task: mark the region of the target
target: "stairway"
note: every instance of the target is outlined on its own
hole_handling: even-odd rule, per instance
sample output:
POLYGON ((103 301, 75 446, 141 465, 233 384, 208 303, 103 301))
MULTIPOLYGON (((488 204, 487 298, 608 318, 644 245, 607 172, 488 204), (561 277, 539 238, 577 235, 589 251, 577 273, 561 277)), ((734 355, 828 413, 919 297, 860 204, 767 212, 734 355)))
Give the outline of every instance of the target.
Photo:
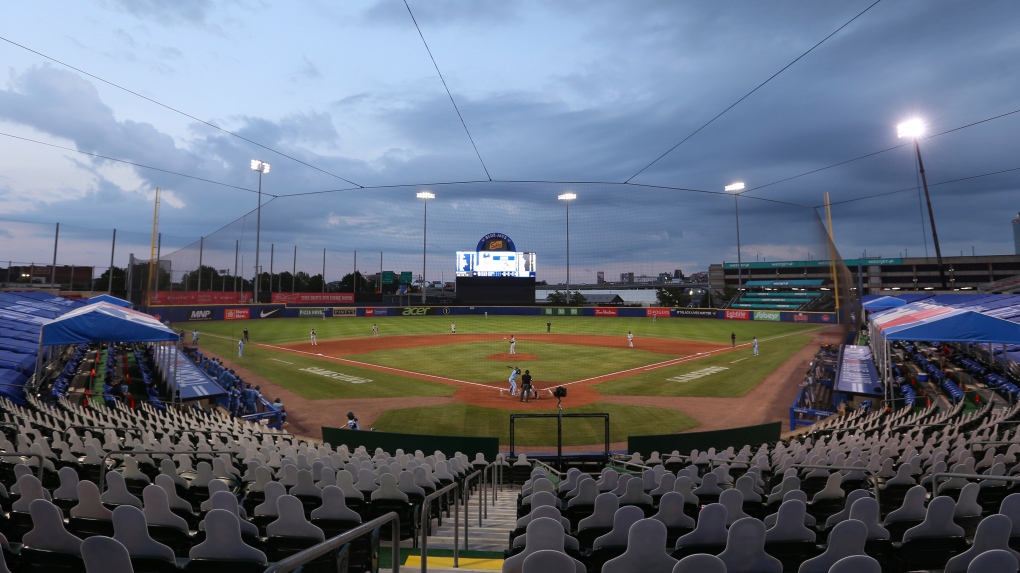
MULTIPOLYGON (((460 556, 458 569, 452 568, 452 551, 454 547, 454 523, 453 516, 443 518, 443 525, 438 528, 433 520, 433 533, 428 539, 428 550, 427 571, 443 572, 500 571, 502 563, 502 553, 508 546, 509 535, 516 525, 516 505, 519 488, 505 487, 497 492, 497 502, 492 505, 491 490, 487 491, 488 503, 487 515, 479 528, 478 511, 479 491, 475 491, 470 498, 468 510, 469 519, 467 551, 465 549, 463 512, 461 516, 459 539, 460 556)), ((409 571, 420 571, 420 557, 411 555, 402 569, 409 571)))

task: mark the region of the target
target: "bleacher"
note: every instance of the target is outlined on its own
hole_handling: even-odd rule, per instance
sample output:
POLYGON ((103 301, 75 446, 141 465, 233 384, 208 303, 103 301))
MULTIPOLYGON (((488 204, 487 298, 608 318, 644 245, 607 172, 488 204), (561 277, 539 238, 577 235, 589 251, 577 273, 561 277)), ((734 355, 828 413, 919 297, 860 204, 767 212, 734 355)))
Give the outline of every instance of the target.
POLYGON ((730 304, 728 308, 756 310, 784 310, 791 311, 802 310, 823 295, 822 291, 806 289, 821 289, 823 281, 819 280, 786 280, 780 281, 758 280, 750 280, 743 284, 747 290, 741 293, 738 299, 730 304))

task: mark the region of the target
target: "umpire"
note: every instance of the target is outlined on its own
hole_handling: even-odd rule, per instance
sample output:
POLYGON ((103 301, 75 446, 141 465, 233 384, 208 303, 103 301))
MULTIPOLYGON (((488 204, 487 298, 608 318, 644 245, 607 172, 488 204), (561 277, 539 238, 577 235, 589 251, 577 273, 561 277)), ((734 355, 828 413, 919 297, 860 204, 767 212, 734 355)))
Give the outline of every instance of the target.
POLYGON ((532 377, 530 374, 530 370, 526 370, 521 378, 521 383, 522 383, 519 401, 522 401, 528 404, 532 391, 532 377))

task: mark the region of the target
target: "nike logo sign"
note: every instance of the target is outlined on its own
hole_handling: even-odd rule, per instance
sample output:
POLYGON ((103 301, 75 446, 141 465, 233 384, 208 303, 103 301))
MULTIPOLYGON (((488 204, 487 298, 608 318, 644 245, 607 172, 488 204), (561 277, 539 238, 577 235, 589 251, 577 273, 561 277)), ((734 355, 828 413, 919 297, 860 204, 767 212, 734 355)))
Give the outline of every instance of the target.
POLYGON ((265 318, 277 312, 277 310, 272 310, 268 311, 260 311, 260 318, 265 318))

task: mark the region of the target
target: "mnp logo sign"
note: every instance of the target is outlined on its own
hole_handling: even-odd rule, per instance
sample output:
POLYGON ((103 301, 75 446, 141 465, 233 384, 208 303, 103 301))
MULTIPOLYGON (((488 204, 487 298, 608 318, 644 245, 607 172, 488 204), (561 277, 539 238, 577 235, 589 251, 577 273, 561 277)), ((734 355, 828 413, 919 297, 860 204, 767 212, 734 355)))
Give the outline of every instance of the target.
POLYGON ((413 307, 409 308, 405 308, 402 312, 402 316, 423 316, 433 314, 433 310, 432 307, 413 307))
POLYGON ((188 321, 208 321, 213 320, 213 311, 210 309, 196 309, 190 311, 188 321))
POLYGON ((758 321, 780 321, 780 312, 776 311, 754 311, 753 320, 758 321))
POLYGON ((725 310, 725 319, 732 320, 750 320, 750 312, 743 310, 725 310))

